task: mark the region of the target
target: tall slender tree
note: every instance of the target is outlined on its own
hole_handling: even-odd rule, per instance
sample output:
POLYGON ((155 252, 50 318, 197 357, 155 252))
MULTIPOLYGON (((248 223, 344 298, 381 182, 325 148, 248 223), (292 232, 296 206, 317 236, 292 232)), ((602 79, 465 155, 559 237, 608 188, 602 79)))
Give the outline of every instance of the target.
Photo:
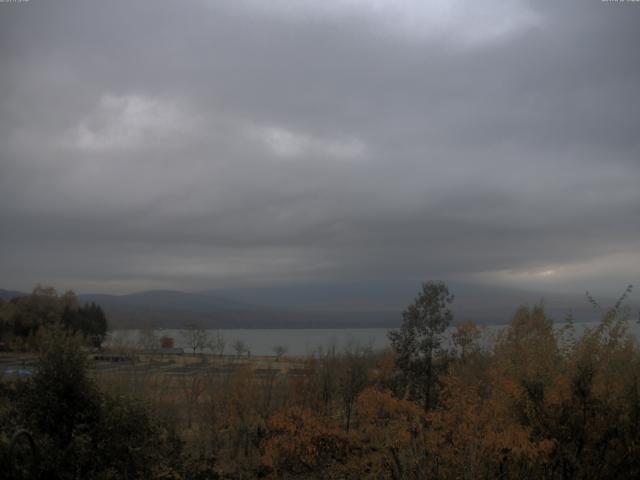
POLYGON ((406 307, 402 314, 403 322, 399 330, 389 332, 388 336, 392 346, 397 354, 396 364, 402 372, 407 386, 412 396, 421 400, 426 411, 434 404, 436 376, 434 360, 437 353, 441 348, 443 338, 443 334, 453 319, 453 315, 449 307, 454 297, 443 282, 426 282, 412 304, 406 307))

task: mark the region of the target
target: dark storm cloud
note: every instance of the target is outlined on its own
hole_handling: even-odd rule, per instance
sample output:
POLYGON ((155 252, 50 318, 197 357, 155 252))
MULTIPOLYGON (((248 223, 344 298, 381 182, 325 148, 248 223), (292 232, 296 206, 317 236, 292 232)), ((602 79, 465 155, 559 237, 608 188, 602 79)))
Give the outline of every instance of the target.
POLYGON ((596 286, 605 289, 636 281, 640 267, 640 137, 638 133, 640 66, 637 48, 640 7, 592 2, 513 2, 507 7, 494 3, 456 2, 424 6, 422 2, 330 2, 227 2, 31 2, 0 5, 0 201, 2 285, 23 289, 40 280, 77 288, 121 291, 160 286, 190 289, 305 281, 448 278, 552 287, 596 286))

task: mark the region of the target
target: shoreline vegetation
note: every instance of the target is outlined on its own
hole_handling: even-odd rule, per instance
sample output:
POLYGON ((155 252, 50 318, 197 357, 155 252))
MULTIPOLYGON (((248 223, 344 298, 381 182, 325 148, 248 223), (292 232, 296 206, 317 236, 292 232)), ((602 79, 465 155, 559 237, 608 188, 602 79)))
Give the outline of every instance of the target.
POLYGON ((211 479, 264 478, 315 479, 524 478, 543 479, 634 478, 640 475, 640 356, 637 339, 628 330, 633 315, 625 305, 631 286, 610 309, 594 303, 602 321, 580 333, 572 321, 557 329, 541 305, 517 308, 510 324, 496 334, 491 346, 482 344, 483 329, 472 322, 456 323, 449 308, 454 299, 443 282, 427 282, 402 313, 402 326, 389 335, 390 349, 376 350, 356 344, 319 349, 309 356, 292 356, 284 346, 274 345, 272 355, 249 355, 247 344, 204 332, 193 324, 182 332, 189 349, 175 348, 175 338, 158 335, 150 328, 134 348, 101 348, 97 305, 90 310, 41 286, 32 299, 0 304, 2 327, 21 327, 3 338, 6 351, 0 354, 3 375, 0 382, 0 463, 15 478, 114 479, 211 479), (447 328, 454 328, 449 342, 444 340, 447 328), (27 332, 20 340, 15 331, 27 332))

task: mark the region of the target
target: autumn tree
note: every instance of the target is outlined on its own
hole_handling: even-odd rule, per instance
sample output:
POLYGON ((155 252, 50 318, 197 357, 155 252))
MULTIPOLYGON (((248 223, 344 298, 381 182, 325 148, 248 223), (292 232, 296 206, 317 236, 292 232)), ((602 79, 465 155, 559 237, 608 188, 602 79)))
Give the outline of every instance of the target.
POLYGON ((181 333, 184 340, 187 345, 192 351, 194 356, 198 350, 202 353, 203 350, 208 343, 208 334, 206 330, 197 324, 189 324, 183 329, 181 333))
POLYGON ((210 350, 215 354, 219 355, 221 357, 223 356, 226 345, 226 341, 223 333, 218 330, 214 334, 210 336, 207 345, 210 350))
POLYGON ((404 479, 439 478, 425 475, 426 452, 423 438, 426 424, 424 408, 412 401, 397 398, 388 391, 383 391, 373 387, 368 387, 358 395, 357 404, 358 430, 349 436, 352 454, 339 468, 339 478, 362 479, 404 479))
POLYGON ((234 342, 233 347, 234 351, 236 352, 236 356, 239 358, 242 354, 249 350, 248 349, 248 348, 244 341, 243 341, 239 339, 234 342))
MULTIPOLYGON (((613 307, 603 309, 592 302, 602 315, 600 323, 593 328, 589 328, 564 351, 553 378, 545 383, 544 389, 533 390, 525 388, 525 402, 520 407, 520 416, 538 435, 553 439, 556 446, 549 459, 550 470, 557 472, 557 478, 637 478, 640 474, 640 431, 637 427, 640 423, 640 354, 636 340, 628 331, 630 312, 625 303, 627 296, 632 292, 629 286, 613 307)), ((542 357, 536 361, 544 362, 542 357)))
POLYGON ((292 407, 273 416, 268 423, 269 435, 262 445, 263 452, 262 463, 272 471, 272 478, 330 478, 329 471, 344 460, 347 450, 347 440, 344 433, 333 419, 319 415, 314 411, 297 407, 292 407))
POLYGON ((369 350, 357 346, 347 348, 341 357, 339 373, 338 374, 338 390, 342 406, 342 410, 346 432, 350 430, 353 413, 357 399, 362 390, 366 387, 367 383, 368 365, 367 358, 370 354, 369 350))
POLYGON ((338 380, 340 375, 341 363, 340 355, 338 354, 334 345, 327 348, 320 348, 313 354, 307 357, 303 366, 292 380, 294 400, 297 405, 314 410, 326 416, 331 415, 339 399, 338 386, 338 380))
POLYGON ((276 357, 276 361, 280 361, 281 357, 287 353, 287 349, 285 346, 281 345, 275 345, 272 350, 276 357))
POLYGON ((194 410, 198 403, 200 398, 204 391, 204 377, 196 372, 191 372, 187 373, 181 374, 178 377, 184 400, 186 405, 187 423, 187 427, 191 429, 194 410))
POLYGON ((325 350, 320 348, 317 353, 317 360, 314 364, 313 373, 313 383, 315 388, 317 401, 321 402, 322 411, 324 415, 329 415, 333 403, 337 396, 338 384, 338 374, 340 366, 338 357, 335 345, 332 345, 325 350))
POLYGON ((137 340, 137 344, 139 348, 146 350, 153 350, 158 348, 159 342, 159 338, 155 329, 152 325, 147 323, 142 328, 138 330, 137 340))
POLYGON ((261 389, 250 367, 244 366, 236 370, 229 378, 225 386, 223 405, 225 414, 226 430, 229 434, 230 446, 229 455, 232 460, 237 463, 241 461, 252 464, 258 462, 256 449, 261 440, 264 433, 264 420, 259 411, 262 405, 260 397, 261 389))
POLYGON ((426 282, 412 304, 402 312, 403 322, 399 330, 390 331, 388 335, 392 347, 397 354, 397 365, 404 375, 405 381, 413 397, 420 399, 425 411, 433 406, 436 380, 436 369, 435 360, 436 354, 440 351, 443 339, 443 334, 453 319, 453 315, 449 307, 453 300, 453 296, 449 292, 448 287, 442 282, 426 282))
POLYGON ((461 359, 467 359, 468 355, 477 351, 480 349, 479 343, 482 333, 482 331, 474 322, 469 320, 462 323, 456 326, 454 331, 451 336, 451 339, 461 359))

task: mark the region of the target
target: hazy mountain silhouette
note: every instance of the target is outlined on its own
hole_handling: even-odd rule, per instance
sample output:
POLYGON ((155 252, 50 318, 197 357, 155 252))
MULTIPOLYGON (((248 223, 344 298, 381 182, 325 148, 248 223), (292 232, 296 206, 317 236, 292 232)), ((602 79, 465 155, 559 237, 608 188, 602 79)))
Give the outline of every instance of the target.
MULTIPOLYGON (((95 294, 80 294, 80 302, 95 302, 105 310, 112 328, 137 328, 147 324, 159 327, 181 327, 189 323, 196 323, 212 328, 304 328, 393 327, 399 325, 403 308, 412 301, 417 289, 416 285, 397 285, 391 288, 373 283, 368 284, 318 285, 299 285, 257 288, 223 289, 194 293, 171 290, 153 290, 123 295, 95 294)), ((485 324, 499 324, 508 322, 518 306, 524 304, 530 305, 543 301, 550 316, 556 320, 563 320, 571 311, 576 321, 591 321, 599 319, 599 313, 587 302, 584 294, 559 294, 463 284, 451 284, 450 289, 456 296, 453 306, 456 321, 471 320, 485 324)), ((7 300, 28 293, 0 289, 0 298, 7 300)), ((601 299, 603 308, 613 304, 615 299, 601 299)), ((637 311, 637 301, 632 308, 637 311)))
POLYGON ((19 297, 28 295, 29 294, 23 292, 12 290, 10 290, 0 289, 0 299, 5 300, 9 300, 16 297, 19 297))

